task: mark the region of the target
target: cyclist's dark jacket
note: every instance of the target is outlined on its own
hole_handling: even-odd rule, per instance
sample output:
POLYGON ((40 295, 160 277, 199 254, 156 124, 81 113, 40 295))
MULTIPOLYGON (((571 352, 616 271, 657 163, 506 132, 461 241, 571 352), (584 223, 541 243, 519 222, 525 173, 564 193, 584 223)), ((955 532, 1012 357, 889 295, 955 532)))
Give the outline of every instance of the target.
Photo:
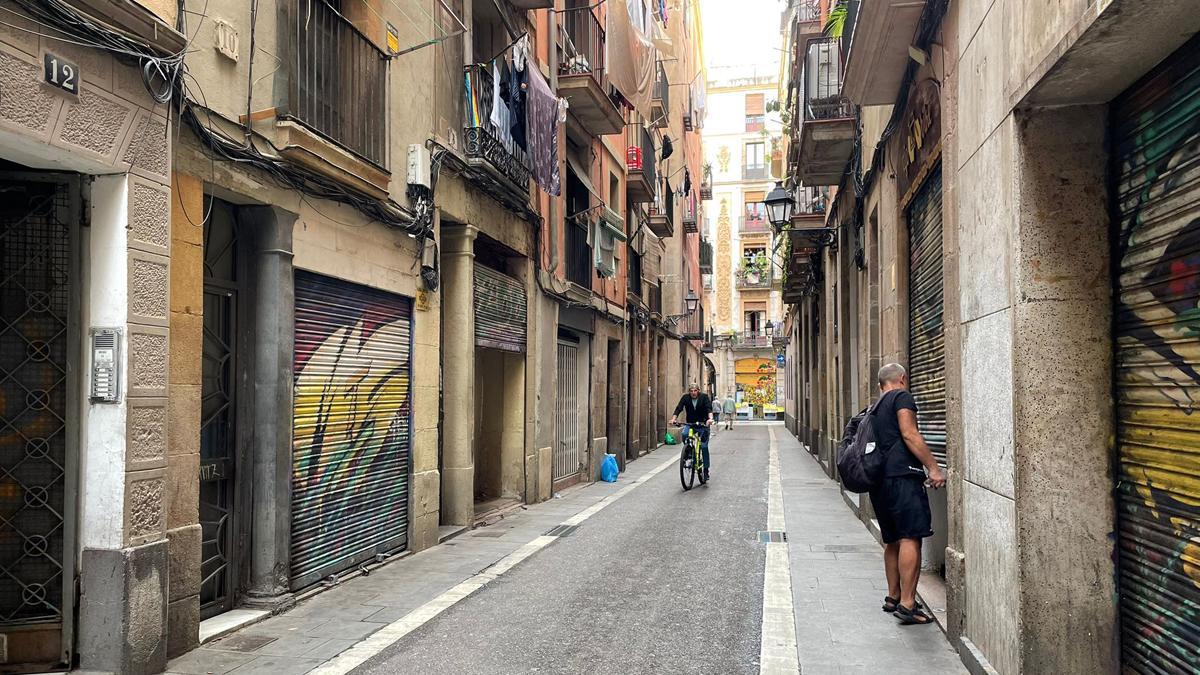
POLYGON ((693 407, 690 393, 684 395, 680 400, 672 415, 678 416, 681 411, 686 411, 686 422, 690 424, 705 424, 713 410, 711 400, 708 395, 704 393, 700 393, 693 407))

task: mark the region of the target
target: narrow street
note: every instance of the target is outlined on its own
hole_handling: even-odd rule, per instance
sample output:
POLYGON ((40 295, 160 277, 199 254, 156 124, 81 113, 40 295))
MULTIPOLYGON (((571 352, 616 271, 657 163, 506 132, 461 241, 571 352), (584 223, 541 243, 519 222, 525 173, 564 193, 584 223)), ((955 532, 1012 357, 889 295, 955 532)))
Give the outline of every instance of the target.
MULTIPOLYGON (((960 673, 963 666, 938 627, 901 627, 878 607, 885 590, 880 548, 844 504, 836 486, 781 425, 756 423, 717 433, 712 444, 713 482, 683 493, 674 461, 678 446, 663 447, 634 463, 615 485, 593 484, 372 572, 300 603, 293 610, 218 640, 169 664, 170 673, 576 673, 735 673, 780 672, 760 665, 767 544, 758 542, 758 532, 768 529, 769 461, 772 438, 776 445, 787 534, 797 656, 803 673, 869 673, 885 662, 900 672, 960 673), (554 523, 578 523, 535 550, 554 523)), ((775 607, 787 598, 772 598, 775 607)))

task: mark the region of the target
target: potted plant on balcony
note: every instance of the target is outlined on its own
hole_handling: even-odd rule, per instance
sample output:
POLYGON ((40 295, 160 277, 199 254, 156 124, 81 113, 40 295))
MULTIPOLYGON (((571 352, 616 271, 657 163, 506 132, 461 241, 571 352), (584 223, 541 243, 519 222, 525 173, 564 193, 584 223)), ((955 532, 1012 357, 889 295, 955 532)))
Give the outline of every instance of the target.
POLYGON ((738 270, 739 275, 746 283, 754 285, 761 283, 762 278, 766 276, 769 262, 765 254, 760 253, 745 258, 742 265, 738 270))

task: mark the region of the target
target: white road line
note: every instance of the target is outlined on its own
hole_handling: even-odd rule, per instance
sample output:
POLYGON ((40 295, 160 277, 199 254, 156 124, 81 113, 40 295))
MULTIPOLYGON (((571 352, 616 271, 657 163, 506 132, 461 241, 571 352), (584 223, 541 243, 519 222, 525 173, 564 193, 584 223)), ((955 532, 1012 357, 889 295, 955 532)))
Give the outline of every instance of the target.
MULTIPOLYGON (((536 538, 477 574, 462 582, 394 622, 365 638, 349 649, 312 671, 309 675, 343 675, 350 672, 424 624, 510 570, 518 564, 555 541, 559 537, 543 535, 536 538)), ((578 525, 624 496, 662 471, 677 464, 677 457, 672 457, 638 478, 631 483, 563 522, 562 525, 578 525)))
MULTIPOLYGON (((789 544, 785 542, 768 543, 764 579, 763 610, 760 657, 760 673, 779 674, 800 672, 790 574, 789 544)), ((767 525, 770 531, 786 532, 783 504, 783 495, 775 428, 770 428, 769 456, 768 511, 767 525)))

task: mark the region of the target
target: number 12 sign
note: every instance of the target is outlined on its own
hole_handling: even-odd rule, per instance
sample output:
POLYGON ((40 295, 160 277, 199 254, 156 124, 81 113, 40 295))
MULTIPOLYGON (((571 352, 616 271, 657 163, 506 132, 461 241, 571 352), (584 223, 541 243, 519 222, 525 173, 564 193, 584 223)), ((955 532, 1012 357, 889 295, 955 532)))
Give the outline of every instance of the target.
POLYGON ((63 90, 71 94, 79 94, 78 86, 80 73, 77 65, 51 53, 44 53, 44 81, 52 86, 63 90))

